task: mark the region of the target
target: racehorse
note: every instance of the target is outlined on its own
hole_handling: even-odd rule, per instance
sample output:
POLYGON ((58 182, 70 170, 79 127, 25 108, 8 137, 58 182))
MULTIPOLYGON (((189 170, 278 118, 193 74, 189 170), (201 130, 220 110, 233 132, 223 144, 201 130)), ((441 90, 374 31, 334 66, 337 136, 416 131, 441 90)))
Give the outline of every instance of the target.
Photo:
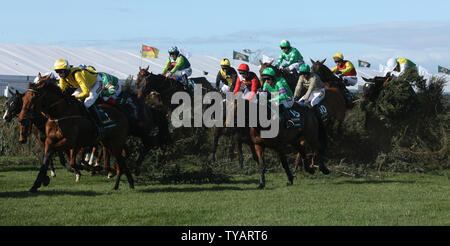
MULTIPOLYGON (((174 93, 181 91, 186 91, 186 88, 178 81, 160 75, 156 75, 148 71, 149 67, 144 69, 140 67, 137 77, 136 83, 140 89, 138 97, 146 97, 147 95, 151 95, 152 91, 156 91, 159 95, 158 96, 161 100, 163 105, 171 111, 179 105, 171 104, 171 98, 174 93)), ((242 143, 250 143, 248 136, 248 134, 241 134, 238 129, 231 128, 213 127, 213 134, 214 138, 212 158, 215 162, 215 156, 220 136, 226 133, 232 135, 234 144, 235 144, 238 150, 239 160, 239 164, 242 169, 243 165, 242 143)), ((207 80, 202 82, 201 81, 202 90, 202 94, 212 91, 217 91, 207 80)), ((253 145, 249 145, 253 154, 254 152, 253 145)), ((209 106, 205 104, 202 110, 206 109, 209 106)), ((256 158, 254 154, 252 155, 256 158)), ((225 109, 224 105, 223 109, 225 109)))
MULTIPOLYGON (((243 143, 247 144, 250 148, 254 161, 258 161, 257 158, 254 146, 247 131, 243 128, 235 127, 213 127, 213 143, 212 160, 216 162, 216 156, 217 148, 219 144, 219 140, 222 135, 228 136, 232 138, 232 145, 229 151, 229 156, 231 160, 235 157, 233 152, 235 146, 237 149, 240 169, 243 169, 243 158, 242 145, 243 143)), ((227 102, 225 99, 223 102, 223 120, 224 126, 226 123, 226 112, 227 102)))
MULTIPOLYGON (((15 117, 19 114, 22 108, 22 98, 24 94, 22 94, 17 90, 14 92, 10 90, 11 97, 7 101, 5 104, 5 113, 3 119, 8 123, 15 117)), ((32 131, 38 139, 41 146, 44 147, 45 135, 45 125, 47 118, 39 113, 36 113, 32 120, 29 122, 32 127, 29 127, 30 131, 32 131)), ((59 157, 60 163, 66 169, 71 170, 66 164, 66 160, 63 152, 57 152, 59 157)), ((51 170, 51 177, 56 177, 56 174, 52 159, 51 158, 49 166, 51 170)), ((26 137, 22 134, 21 138, 26 141, 26 137)))
MULTIPOLYGON (((327 141, 325 132, 319 123, 318 120, 313 111, 306 107, 302 107, 295 103, 293 107, 302 115, 303 126, 301 129, 295 128, 290 128, 288 129, 281 126, 276 137, 272 138, 261 138, 261 130, 265 130, 258 123, 256 127, 247 125, 246 128, 248 130, 252 143, 254 144, 256 153, 258 160, 260 176, 258 189, 264 188, 266 183, 265 178, 265 168, 264 151, 266 147, 273 149, 277 152, 288 179, 287 185, 292 185, 294 176, 293 176, 288 164, 285 154, 285 149, 287 145, 291 145, 298 150, 298 155, 305 154, 306 143, 311 148, 314 154, 312 161, 311 166, 307 165, 305 167, 307 171, 311 173, 313 172, 311 167, 315 162, 319 162, 319 169, 325 174, 329 174, 329 171, 322 159, 322 155, 326 147, 327 141)), ((227 122, 236 121, 237 113, 237 104, 235 100, 232 105, 234 112, 234 119, 227 118, 227 122)), ((245 122, 249 122, 249 114, 246 114, 245 118, 245 122)), ((244 100, 245 106, 248 107, 251 102, 244 100)), ((259 115, 259 108, 257 105, 257 115, 259 115)), ((270 112, 269 106, 265 109, 270 112)))
POLYGON ((50 157, 55 151, 62 150, 70 150, 70 164, 77 174, 80 174, 77 165, 75 167, 76 155, 81 148, 86 147, 91 147, 99 143, 104 146, 109 155, 113 155, 117 162, 116 166, 117 176, 114 189, 118 190, 122 174, 126 175, 130 188, 134 188, 134 181, 129 170, 122 154, 129 131, 129 125, 125 115, 111 105, 103 104, 97 106, 104 110, 112 120, 116 123, 116 127, 109 129, 102 134, 98 133, 96 128, 93 123, 88 117, 86 110, 82 104, 71 96, 65 96, 56 84, 56 81, 49 76, 42 77, 40 73, 38 75, 39 80, 38 84, 34 84, 30 83, 27 91, 23 97, 23 106, 19 116, 19 130, 23 132, 23 126, 33 118, 32 112, 36 111, 44 113, 49 119, 46 123, 46 134, 44 156, 39 173, 30 191, 32 193, 36 192, 41 185, 47 186, 50 181, 47 175, 47 171, 50 157))
POLYGON ((374 102, 383 88, 391 78, 391 77, 387 76, 383 77, 379 76, 376 76, 375 78, 369 79, 362 77, 365 82, 366 82, 363 88, 363 95, 361 99, 359 101, 363 102, 362 103, 363 108, 368 101, 374 102))
POLYGON ((315 61, 311 59, 310 59, 312 63, 311 69, 311 73, 312 72, 316 73, 320 77, 324 84, 325 88, 338 88, 344 98, 345 102, 347 108, 353 108, 354 104, 354 102, 349 91, 348 90, 345 86, 344 81, 339 77, 334 74, 328 67, 324 65, 326 59, 325 59, 321 61, 315 61))

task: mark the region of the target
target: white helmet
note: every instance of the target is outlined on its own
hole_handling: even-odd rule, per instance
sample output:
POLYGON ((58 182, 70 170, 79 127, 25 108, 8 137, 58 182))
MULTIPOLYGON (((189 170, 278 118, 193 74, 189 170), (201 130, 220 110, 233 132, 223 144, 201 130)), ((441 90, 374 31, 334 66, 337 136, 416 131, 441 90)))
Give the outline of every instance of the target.
POLYGON ((387 61, 387 65, 386 70, 393 71, 397 65, 398 62, 397 61, 395 58, 391 58, 387 61))

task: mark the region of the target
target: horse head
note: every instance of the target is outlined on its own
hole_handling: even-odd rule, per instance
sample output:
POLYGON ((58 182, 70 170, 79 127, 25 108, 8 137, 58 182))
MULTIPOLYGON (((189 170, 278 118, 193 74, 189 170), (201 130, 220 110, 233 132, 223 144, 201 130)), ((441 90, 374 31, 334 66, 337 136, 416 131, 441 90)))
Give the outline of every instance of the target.
POLYGON ((139 67, 139 70, 136 81, 136 86, 139 88, 143 87, 142 86, 142 81, 145 76, 149 73, 149 66, 146 67, 148 68, 143 68, 139 67))
POLYGON ((22 100, 23 94, 16 90, 15 93, 12 91, 9 93, 13 96, 9 98, 5 104, 5 113, 3 117, 3 118, 6 122, 10 122, 13 118, 19 114, 22 108, 22 100))
POLYGON ((366 82, 363 88, 363 98, 362 96, 363 101, 367 100, 374 101, 378 95, 381 90, 389 79, 389 77, 383 77, 377 76, 375 77, 370 79, 363 77, 362 77, 365 82, 366 82))
POLYGON ((312 63, 311 70, 311 72, 313 72, 317 74, 321 79, 324 83, 326 87, 336 87, 336 83, 342 80, 334 74, 324 63, 325 63, 326 59, 325 59, 321 61, 315 61, 311 59, 310 59, 312 63))
POLYGON ((28 89, 22 97, 22 107, 20 112, 18 116, 19 122, 19 134, 20 132, 19 142, 23 143, 26 142, 27 137, 31 132, 31 124, 34 119, 40 117, 40 113, 50 104, 51 105, 59 98, 64 97, 60 89, 56 84, 56 79, 51 78, 51 74, 43 77, 39 72, 38 77, 38 82, 35 84, 29 82, 28 89))

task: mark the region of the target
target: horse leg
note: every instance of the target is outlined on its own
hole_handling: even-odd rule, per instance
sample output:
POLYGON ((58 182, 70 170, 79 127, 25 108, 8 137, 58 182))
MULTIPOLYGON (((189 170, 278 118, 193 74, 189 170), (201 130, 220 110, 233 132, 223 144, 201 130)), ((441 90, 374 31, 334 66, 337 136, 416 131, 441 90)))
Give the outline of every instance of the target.
POLYGON ((76 157, 79 152, 79 149, 75 148, 76 149, 70 149, 70 159, 69 161, 70 165, 74 170, 76 179, 74 180, 77 182, 79 182, 80 181, 81 173, 77 165, 76 164, 76 157))
POLYGON ((264 153, 264 147, 261 145, 256 145, 255 143, 255 149, 257 157, 258 155, 258 160, 260 175, 260 177, 258 189, 263 189, 265 186, 265 172, 264 153))
POLYGON ((289 186, 293 185, 293 180, 294 178, 288 164, 288 162, 284 153, 283 150, 280 149, 278 152, 282 166, 285 171, 286 174, 288 178, 288 182, 287 185, 289 186))
POLYGON ((60 151, 57 152, 59 159, 59 161, 62 166, 68 170, 70 170, 70 167, 67 166, 67 162, 64 156, 64 152, 60 151))
POLYGON ((50 171, 50 175, 52 178, 56 177, 56 174, 54 166, 52 157, 50 157, 49 162, 50 171))
POLYGON ((126 164, 125 159, 119 151, 118 155, 116 151, 112 151, 115 153, 115 157, 117 161, 116 167, 117 171, 117 176, 114 188, 116 190, 118 190, 121 176, 124 172, 126 176, 130 187, 132 189, 134 189, 134 180, 126 164))
POLYGON ((113 177, 114 177, 114 173, 113 173, 111 168, 110 165, 110 160, 111 154, 109 149, 105 149, 105 147, 103 147, 103 153, 104 165, 104 169, 107 174, 107 178, 109 179, 113 177))
POLYGON ((42 165, 39 172, 37 177, 33 185, 29 191, 29 193, 33 193, 37 192, 38 188, 41 187, 41 183, 42 184, 47 187, 50 182, 50 178, 47 176, 47 172, 50 158, 51 158, 52 153, 46 145, 43 158, 42 165))

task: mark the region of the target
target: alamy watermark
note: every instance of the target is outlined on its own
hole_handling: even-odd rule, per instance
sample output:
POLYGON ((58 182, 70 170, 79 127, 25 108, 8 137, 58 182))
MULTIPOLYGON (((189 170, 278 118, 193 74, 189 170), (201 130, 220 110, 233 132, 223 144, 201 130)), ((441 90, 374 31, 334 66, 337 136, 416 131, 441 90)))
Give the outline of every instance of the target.
POLYGON ((193 99, 187 92, 176 92, 171 99, 171 104, 180 104, 173 111, 171 115, 171 124, 175 127, 246 127, 246 118, 248 122, 248 127, 261 127, 261 138, 273 138, 278 135, 280 122, 278 117, 279 107, 278 103, 273 101, 269 103, 271 110, 267 110, 268 104, 268 100, 264 93, 260 94, 258 102, 254 99, 248 103, 248 112, 246 112, 245 103, 242 92, 235 94, 231 92, 226 93, 225 103, 222 95, 218 92, 208 92, 203 97, 201 87, 197 85, 194 89, 193 99), (209 106, 203 112, 203 105, 209 106), (226 117, 224 119, 224 112, 226 117))

